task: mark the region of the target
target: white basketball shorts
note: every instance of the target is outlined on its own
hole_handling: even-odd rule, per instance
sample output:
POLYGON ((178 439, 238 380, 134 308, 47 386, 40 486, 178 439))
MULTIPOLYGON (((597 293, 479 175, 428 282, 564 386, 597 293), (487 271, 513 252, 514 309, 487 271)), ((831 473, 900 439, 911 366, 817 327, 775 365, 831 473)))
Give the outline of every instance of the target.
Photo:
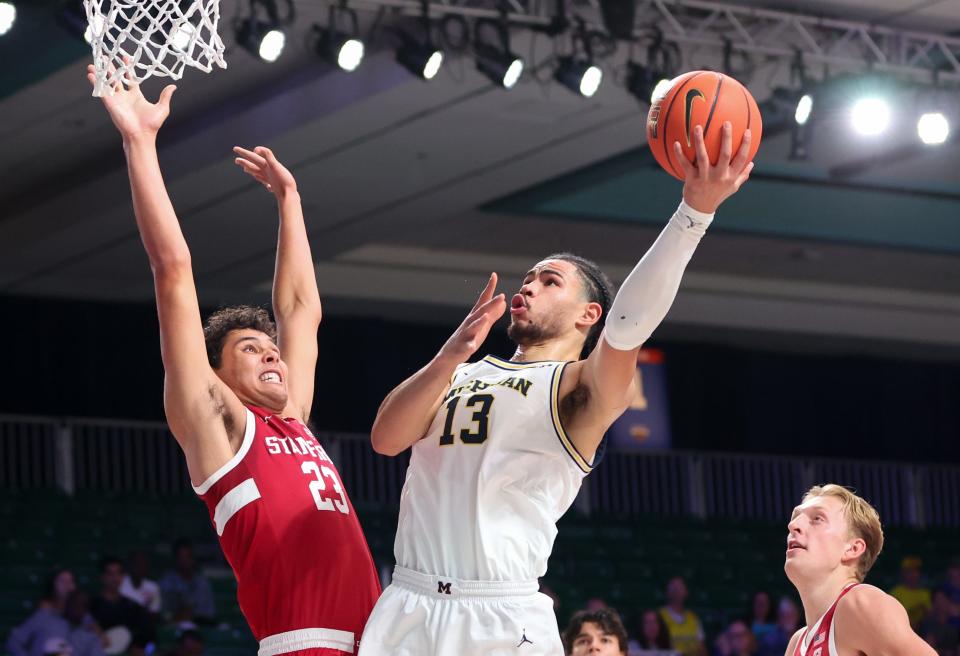
POLYGON ((560 656, 564 653, 551 599, 538 591, 537 581, 508 582, 466 581, 424 574, 397 566, 394 572, 393 582, 384 591, 370 615, 360 642, 359 656, 560 656))

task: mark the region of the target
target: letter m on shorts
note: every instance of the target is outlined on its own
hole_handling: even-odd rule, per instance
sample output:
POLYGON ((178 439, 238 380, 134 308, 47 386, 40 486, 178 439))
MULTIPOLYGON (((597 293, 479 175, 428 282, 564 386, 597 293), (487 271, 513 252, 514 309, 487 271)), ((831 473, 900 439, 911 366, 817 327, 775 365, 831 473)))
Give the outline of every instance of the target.
POLYGON ((453 593, 451 593, 451 583, 447 582, 447 583, 441 582, 443 581, 438 581, 438 594, 445 594, 449 595, 453 593))

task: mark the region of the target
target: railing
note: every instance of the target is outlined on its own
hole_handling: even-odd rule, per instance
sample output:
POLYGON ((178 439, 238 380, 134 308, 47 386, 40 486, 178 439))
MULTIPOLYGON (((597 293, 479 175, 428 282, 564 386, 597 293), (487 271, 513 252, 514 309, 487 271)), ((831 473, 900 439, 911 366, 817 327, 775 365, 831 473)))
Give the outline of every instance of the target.
POLYGON ((57 477, 56 441, 57 429, 57 422, 43 418, 9 416, 0 418, 0 488, 37 487, 54 487, 57 477))
MULTIPOLYGON (((649 451, 630 453, 609 453, 585 484, 576 506, 583 512, 734 518, 783 522, 811 484, 835 482, 851 486, 876 506, 886 525, 960 527, 960 466, 672 451, 649 451)), ((58 487, 69 493, 81 490, 121 492, 181 493, 191 490, 184 460, 175 441, 163 423, 16 417, 0 417, 0 489, 58 487)), ((391 459, 374 453, 366 435, 321 433, 319 437, 337 464, 354 504, 397 506, 407 467, 408 453, 391 459)))

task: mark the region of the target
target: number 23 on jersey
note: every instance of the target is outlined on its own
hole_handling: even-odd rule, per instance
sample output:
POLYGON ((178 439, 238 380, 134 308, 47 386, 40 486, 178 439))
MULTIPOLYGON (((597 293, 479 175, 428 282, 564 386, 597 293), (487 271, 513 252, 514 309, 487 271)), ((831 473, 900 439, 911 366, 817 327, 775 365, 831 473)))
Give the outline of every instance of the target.
POLYGON ((349 508, 340 483, 335 472, 327 466, 323 466, 313 461, 306 461, 301 464, 301 469, 304 474, 312 475, 315 479, 310 482, 309 487, 318 510, 329 511, 338 511, 343 514, 349 514, 349 508), (335 496, 325 494, 327 487, 325 479, 331 482, 335 496))

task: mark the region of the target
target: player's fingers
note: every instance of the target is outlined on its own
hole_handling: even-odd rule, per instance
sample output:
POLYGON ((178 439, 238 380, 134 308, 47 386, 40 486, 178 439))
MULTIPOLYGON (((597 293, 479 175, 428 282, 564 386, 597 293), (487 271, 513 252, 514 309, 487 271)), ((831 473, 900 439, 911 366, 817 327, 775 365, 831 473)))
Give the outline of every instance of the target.
POLYGON ((261 167, 266 165, 266 160, 261 155, 257 153, 238 146, 234 146, 233 151, 247 160, 256 164, 261 167))
POLYGON ((235 163, 239 165, 245 172, 256 177, 264 177, 262 169, 254 164, 242 158, 236 158, 235 163))
POLYGON ((475 317, 468 321, 464 330, 464 334, 467 339, 472 339, 489 331, 490 326, 504 314, 506 307, 505 296, 501 294, 492 299, 483 306, 483 310, 477 313, 475 317))
POLYGON ((477 320, 493 322, 505 312, 506 306, 505 295, 501 293, 482 304, 466 318, 465 322, 466 326, 473 325, 477 320))
POLYGON ((139 84, 134 74, 134 67, 131 62, 131 58, 128 56, 124 56, 123 59, 124 66, 123 77, 129 89, 139 89, 139 84))
POLYGON ((492 324, 504 314, 506 310, 506 304, 505 295, 501 293, 491 299, 488 303, 483 306, 482 312, 482 316, 492 324))
POLYGON ((735 187, 737 190, 748 180, 751 173, 754 167, 754 162, 749 162, 743 170, 738 176, 735 182, 735 187))
POLYGON ((732 145, 733 141, 732 134, 732 125, 729 121, 725 121, 722 127, 721 148, 717 165, 724 167, 729 166, 732 156, 732 145))
POLYGON ((735 157, 730 165, 732 170, 739 175, 744 170, 748 163, 749 156, 752 140, 752 133, 748 128, 743 135, 740 146, 735 157))
POLYGON ((172 96, 177 89, 176 85, 167 85, 162 91, 159 98, 158 103, 163 107, 169 110, 169 107, 172 96))
POLYGON ((679 141, 674 141, 674 153, 685 175, 685 179, 690 179, 696 175, 696 168, 684 154, 682 146, 679 141))
POLYGON ((268 162, 272 164, 277 163, 277 159, 271 149, 261 146, 259 146, 254 149, 256 153, 260 155, 268 162))
POLYGON ((709 168, 711 164, 706 148, 704 140, 703 126, 697 125, 694 131, 694 145, 696 153, 696 159, 697 167, 700 171, 705 173, 709 168))
POLYGON ((497 275, 494 271, 488 280, 487 284, 470 312, 472 314, 478 310, 481 306, 492 298, 497 282, 497 275))

